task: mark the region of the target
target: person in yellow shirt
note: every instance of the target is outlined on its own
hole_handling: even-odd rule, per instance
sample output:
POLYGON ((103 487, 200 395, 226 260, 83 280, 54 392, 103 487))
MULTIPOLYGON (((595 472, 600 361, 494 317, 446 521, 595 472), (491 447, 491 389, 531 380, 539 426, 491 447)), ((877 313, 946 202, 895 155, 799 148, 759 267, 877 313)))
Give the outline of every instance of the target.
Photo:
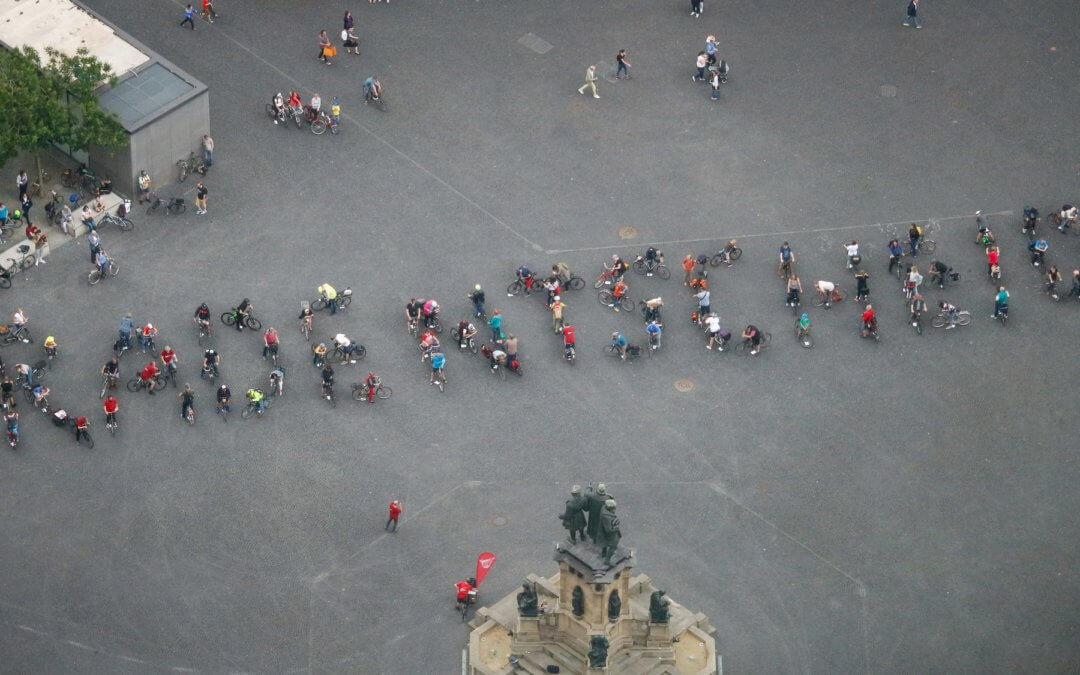
POLYGON ((555 296, 551 305, 553 330, 556 334, 560 334, 562 332, 563 324, 563 312, 566 305, 561 299, 560 296, 555 296))
POLYGON ((338 308, 337 293, 335 288, 327 282, 318 287, 318 290, 330 310, 330 314, 332 315, 336 314, 338 308))

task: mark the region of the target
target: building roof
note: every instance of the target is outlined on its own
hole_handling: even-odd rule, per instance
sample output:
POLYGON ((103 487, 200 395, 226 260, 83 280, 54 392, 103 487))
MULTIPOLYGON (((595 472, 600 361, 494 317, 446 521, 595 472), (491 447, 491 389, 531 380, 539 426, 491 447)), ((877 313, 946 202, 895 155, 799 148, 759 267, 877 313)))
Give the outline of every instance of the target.
POLYGON ((160 64, 155 62, 132 77, 128 77, 100 95, 99 101, 102 108, 116 115, 127 129, 139 128, 138 121, 152 116, 158 111, 192 92, 197 87, 160 64))

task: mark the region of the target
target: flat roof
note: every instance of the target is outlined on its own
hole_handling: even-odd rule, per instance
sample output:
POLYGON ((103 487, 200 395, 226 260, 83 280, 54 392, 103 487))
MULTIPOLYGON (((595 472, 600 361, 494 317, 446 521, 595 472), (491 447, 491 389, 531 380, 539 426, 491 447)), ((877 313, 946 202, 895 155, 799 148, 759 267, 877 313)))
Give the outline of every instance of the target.
POLYGON ((65 54, 73 55, 79 47, 84 47, 95 57, 111 66, 115 75, 121 76, 151 60, 151 56, 133 45, 113 28, 69 0, 0 0, 0 41, 11 47, 32 47, 45 57, 45 47, 52 47, 65 54))
POLYGON ((146 68, 138 72, 137 76, 128 77, 100 95, 99 100, 101 106, 104 110, 114 113, 127 128, 133 129, 137 122, 151 116, 194 90, 195 86, 174 73, 156 61, 146 68))

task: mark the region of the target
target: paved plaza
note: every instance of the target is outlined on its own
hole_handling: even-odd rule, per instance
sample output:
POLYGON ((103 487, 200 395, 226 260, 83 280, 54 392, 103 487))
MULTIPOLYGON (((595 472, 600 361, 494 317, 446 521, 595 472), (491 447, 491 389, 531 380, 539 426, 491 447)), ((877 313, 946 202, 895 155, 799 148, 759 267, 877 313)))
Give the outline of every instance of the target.
MULTIPOLYGON (((642 571, 676 600, 711 617, 726 673, 1071 672, 1080 664, 1076 340, 1080 303, 1047 299, 1018 227, 1025 204, 1048 210, 1080 198, 1076 3, 922 3, 922 30, 901 27, 906 2, 763 3, 709 0, 699 20, 684 1, 396 0, 392 4, 220 1, 218 22, 180 30, 181 3, 88 0, 89 7, 209 85, 216 162, 207 177, 210 214, 137 219, 133 233, 103 233, 121 276, 89 288, 86 242, 70 242, 3 292, 5 313, 24 306, 35 336, 56 335, 62 354, 47 377, 57 403, 94 418, 95 450, 83 449, 33 411, 23 409, 22 443, 0 459, 0 661, 5 672, 156 672, 459 673, 468 630, 452 610, 454 582, 471 574, 478 552, 492 550, 499 560, 480 589, 481 604, 511 593, 529 572, 551 576, 563 502, 572 483, 605 482, 617 501, 624 539, 642 571), (665 297, 665 347, 656 357, 623 364, 600 353, 613 330, 643 339, 640 316, 602 308, 590 285, 565 297, 580 349, 576 367, 565 364, 542 299, 504 296, 517 264, 543 270, 563 259, 591 283, 612 252, 632 257, 657 241, 674 269, 685 253, 710 253, 735 236, 745 252, 735 267, 712 270, 713 304, 728 331, 753 323, 773 334, 773 345, 756 358, 706 351, 678 270, 668 282, 630 275, 631 295, 665 297), (191 314, 205 300, 216 316, 247 296, 263 322, 282 330, 287 394, 259 421, 212 415, 212 385, 198 380, 191 314), (432 387, 402 317, 409 296, 438 298, 447 324, 466 315, 475 282, 521 342, 525 377, 493 378, 479 358, 449 350, 446 393, 432 387), (121 430, 109 439, 100 411, 98 374, 124 311, 157 325, 198 393, 195 428, 180 420, 176 395, 121 395, 121 430), (948 299, 975 315, 970 327, 912 332, 897 282, 885 276, 885 242, 916 220, 924 225, 962 281, 926 299, 948 299), (883 340, 860 340, 855 302, 811 312, 816 345, 800 349, 775 271, 776 247, 791 241, 805 286, 824 278, 853 290, 841 244, 854 238, 864 246, 883 340), (348 311, 316 317, 317 337, 344 331, 367 346, 365 361, 338 369, 339 406, 328 408, 295 323, 300 306, 325 281, 355 289, 348 311), (344 127, 338 137, 275 127, 262 110, 275 91, 342 98, 344 127), (971 216, 977 208, 992 214, 1013 309, 1008 327, 989 319, 994 301, 971 216), (733 69, 717 103, 690 75, 710 32, 733 69), (330 68, 316 60, 318 30, 337 38, 346 7, 355 14, 362 55, 339 54, 330 68), (343 397, 371 369, 393 388, 393 398, 369 408, 343 397), (359 84, 373 74, 386 86, 387 112, 364 106, 359 84), (600 62, 599 100, 576 92, 587 65, 600 62), (397 497, 405 506, 398 534, 384 533, 387 503, 397 497), (614 80, 614 56, 628 48, 633 80, 614 80)), ((233 395, 267 378, 258 336, 216 327, 215 342, 233 395)), ((1052 260, 1066 272, 1080 266, 1080 239, 1046 227, 1052 260)), ((39 357, 37 344, 5 347, 6 365, 39 357)), ((192 199, 190 181, 158 190, 192 199)), ((124 380, 140 362, 137 352, 123 358, 124 380)))

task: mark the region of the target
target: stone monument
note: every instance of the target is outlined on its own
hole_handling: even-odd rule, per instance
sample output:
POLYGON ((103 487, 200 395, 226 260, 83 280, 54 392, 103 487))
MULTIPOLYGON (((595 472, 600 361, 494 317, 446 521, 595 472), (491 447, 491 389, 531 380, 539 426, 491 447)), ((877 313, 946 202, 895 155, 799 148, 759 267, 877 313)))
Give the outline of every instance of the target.
POLYGON ((632 576, 633 552, 622 547, 622 534, 614 499, 602 482, 582 493, 580 486, 574 486, 560 516, 567 539, 555 544, 553 557, 560 570, 550 578, 529 574, 518 593, 511 593, 492 605, 478 609, 471 623, 468 672, 472 675, 551 672, 548 666, 558 666, 559 672, 571 675, 613 675, 626 672, 711 675, 717 671, 718 658, 713 628, 705 615, 696 613, 671 600, 643 574, 632 576))

